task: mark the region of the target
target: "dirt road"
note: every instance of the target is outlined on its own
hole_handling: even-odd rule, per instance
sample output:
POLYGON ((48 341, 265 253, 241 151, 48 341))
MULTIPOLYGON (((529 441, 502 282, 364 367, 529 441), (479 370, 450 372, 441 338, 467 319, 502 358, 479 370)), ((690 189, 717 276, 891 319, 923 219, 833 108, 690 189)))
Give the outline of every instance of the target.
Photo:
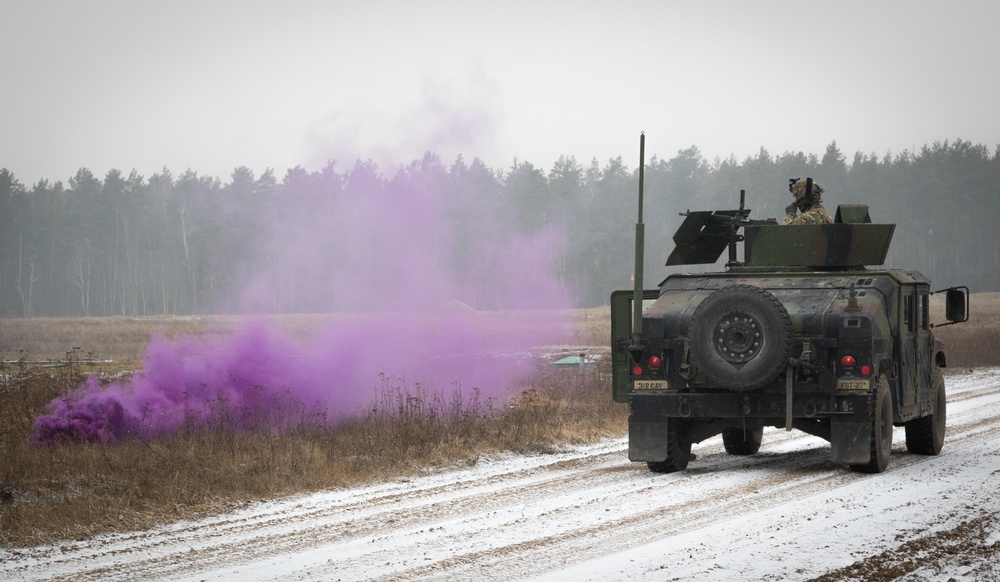
POLYGON ((745 458, 725 454, 719 437, 694 446, 698 457, 683 474, 657 475, 627 461, 624 438, 552 455, 483 459, 474 466, 366 488, 330 492, 260 504, 213 519, 50 547, 0 551, 0 578, 30 580, 220 580, 401 580, 624 579, 799 580, 924 579, 995 580, 1000 574, 1000 447, 1000 370, 982 370, 948 377, 948 429, 944 452, 935 458, 906 453, 902 427, 896 430, 890 468, 881 475, 861 475, 829 462, 829 444, 799 432, 767 430, 760 454, 745 458))

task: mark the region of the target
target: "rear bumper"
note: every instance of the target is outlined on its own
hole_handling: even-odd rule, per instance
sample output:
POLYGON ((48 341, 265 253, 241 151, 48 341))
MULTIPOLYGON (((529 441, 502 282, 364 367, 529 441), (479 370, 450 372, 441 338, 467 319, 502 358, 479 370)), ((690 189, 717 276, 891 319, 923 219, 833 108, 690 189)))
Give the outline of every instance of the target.
MULTIPOLYGON (((785 427, 785 394, 753 392, 749 393, 664 393, 650 394, 634 393, 630 396, 629 437, 629 458, 633 461, 661 461, 665 458, 669 424, 677 423, 681 435, 692 442, 698 442, 720 433, 730 426, 745 426, 746 421, 766 426, 785 427)), ((794 427, 829 440, 832 446, 833 462, 854 464, 867 462, 869 458, 873 400, 870 393, 797 393, 793 395, 792 418, 794 427)))
MULTIPOLYGON (((673 418, 696 420, 733 419, 778 419, 784 421, 786 409, 786 394, 757 392, 739 393, 691 393, 665 392, 654 394, 633 393, 629 398, 632 415, 645 420, 673 418)), ((792 417, 796 419, 814 419, 838 417, 852 418, 858 417, 867 421, 871 399, 868 393, 797 393, 793 395, 792 417)))

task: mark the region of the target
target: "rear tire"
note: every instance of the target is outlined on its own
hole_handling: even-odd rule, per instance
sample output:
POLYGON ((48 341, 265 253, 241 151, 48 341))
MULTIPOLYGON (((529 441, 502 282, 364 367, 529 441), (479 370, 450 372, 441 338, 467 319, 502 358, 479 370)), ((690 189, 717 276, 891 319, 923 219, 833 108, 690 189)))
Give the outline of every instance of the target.
POLYGON ((758 452, 762 442, 763 430, 763 426, 756 427, 735 427, 724 430, 722 434, 724 447, 727 453, 735 455, 751 455, 758 452))
POLYGON ((691 458, 691 443, 687 441, 687 432, 679 430, 677 422, 669 421, 667 429, 667 444, 668 454, 665 460, 658 462, 647 462, 648 469, 652 472, 659 473, 668 473, 685 470, 691 458))
POLYGON ((691 317, 689 345, 692 358, 699 369, 716 384, 729 390, 740 391, 754 390, 768 383, 785 370, 791 353, 793 331, 790 316, 781 302, 767 290, 750 285, 738 284, 722 288, 709 295, 697 308, 691 317))
POLYGON ((865 464, 852 465, 851 469, 859 472, 870 473, 881 473, 887 468, 891 453, 893 432, 893 421, 892 398, 888 380, 885 375, 880 375, 870 424, 870 461, 865 464))
POLYGON ((940 368, 935 366, 932 376, 932 396, 935 402, 932 414, 927 416, 912 420, 905 425, 906 442, 907 450, 912 453, 926 455, 938 455, 943 447, 946 428, 946 397, 944 380, 940 368))

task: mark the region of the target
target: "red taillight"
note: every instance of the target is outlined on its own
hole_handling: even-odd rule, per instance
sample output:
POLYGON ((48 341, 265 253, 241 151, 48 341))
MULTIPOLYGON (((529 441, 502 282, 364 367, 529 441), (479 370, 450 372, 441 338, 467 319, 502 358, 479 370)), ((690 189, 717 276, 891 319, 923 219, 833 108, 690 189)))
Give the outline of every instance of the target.
POLYGON ((636 365, 633 369, 633 375, 636 376, 641 376, 643 372, 641 366, 636 365))
POLYGON ((871 374, 871 370, 870 366, 866 365, 862 365, 860 369, 861 375, 865 376, 869 376, 871 374))
POLYGON ((649 357, 648 363, 648 367, 652 369, 657 369, 661 367, 662 363, 660 356, 653 356, 649 357))
POLYGON ((856 365, 856 361, 854 357, 850 355, 846 355, 841 358, 840 364, 844 368, 852 368, 856 365))

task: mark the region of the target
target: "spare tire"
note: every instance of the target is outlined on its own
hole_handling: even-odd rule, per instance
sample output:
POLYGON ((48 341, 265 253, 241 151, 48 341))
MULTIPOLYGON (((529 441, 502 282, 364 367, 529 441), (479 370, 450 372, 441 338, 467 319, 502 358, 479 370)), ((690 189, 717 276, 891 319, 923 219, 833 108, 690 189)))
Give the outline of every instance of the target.
POLYGON ((718 290, 705 299, 694 312, 689 329, 689 349, 695 365, 715 383, 724 388, 739 391, 754 390, 773 380, 787 365, 792 346, 792 329, 789 314, 780 301, 767 290, 749 285, 732 285, 718 290))

